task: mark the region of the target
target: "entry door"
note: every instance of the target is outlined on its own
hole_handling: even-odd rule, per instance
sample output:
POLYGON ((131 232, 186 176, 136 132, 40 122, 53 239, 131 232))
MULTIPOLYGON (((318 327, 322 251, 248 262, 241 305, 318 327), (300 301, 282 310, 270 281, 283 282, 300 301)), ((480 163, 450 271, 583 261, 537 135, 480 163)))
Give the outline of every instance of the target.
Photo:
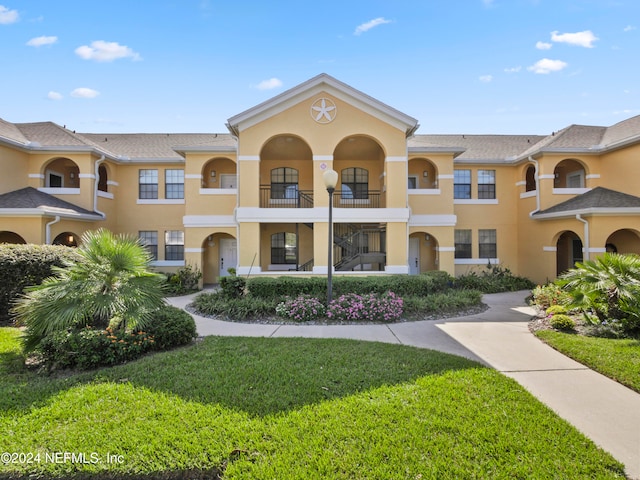
POLYGON ((237 188, 237 176, 232 174, 221 174, 220 177, 221 184, 221 188, 226 189, 232 189, 237 188))
POLYGON ((420 239, 417 237, 409 237, 409 273, 412 275, 418 275, 420 272, 420 239))
POLYGON ((229 275, 228 268, 237 268, 237 239, 220 239, 220 248, 219 269, 221 278, 229 275))

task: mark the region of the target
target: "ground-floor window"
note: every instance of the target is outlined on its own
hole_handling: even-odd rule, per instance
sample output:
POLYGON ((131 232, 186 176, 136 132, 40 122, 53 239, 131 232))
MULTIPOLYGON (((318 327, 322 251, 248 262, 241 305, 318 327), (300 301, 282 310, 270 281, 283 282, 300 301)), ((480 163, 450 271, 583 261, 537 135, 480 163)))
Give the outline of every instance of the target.
POLYGON ((472 233, 470 229, 459 230, 454 230, 454 243, 455 251, 454 258, 472 258, 472 233))
POLYGON ((479 258, 497 258, 497 237, 495 229, 481 229, 478 231, 479 245, 479 258))
POLYGON ((297 264, 297 241, 295 233, 284 232, 281 232, 271 235, 271 264, 297 264))
POLYGON ((139 237, 142 243, 152 256, 152 260, 154 261, 158 260, 158 231, 139 231, 139 237))
POLYGON ((165 260, 184 260, 184 231, 165 231, 165 260))

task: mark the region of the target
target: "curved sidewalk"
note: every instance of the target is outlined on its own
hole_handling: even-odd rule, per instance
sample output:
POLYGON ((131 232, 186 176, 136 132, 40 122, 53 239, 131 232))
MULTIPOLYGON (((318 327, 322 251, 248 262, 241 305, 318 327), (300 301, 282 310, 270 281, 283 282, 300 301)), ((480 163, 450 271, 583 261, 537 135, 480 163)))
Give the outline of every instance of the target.
MULTIPOLYGON (((549 407, 625 465, 628 477, 640 480, 640 394, 633 391, 601 375, 559 353, 536 338, 528 329, 528 322, 535 312, 523 302, 528 292, 507 293, 486 295, 482 299, 490 308, 479 314, 435 321, 431 320, 382 325, 270 325, 227 322, 194 315, 199 335, 286 337, 343 338, 394 343, 432 349, 473 359, 493 368, 514 379, 549 407)), ((192 296, 168 298, 172 305, 183 308, 191 302, 192 296)))

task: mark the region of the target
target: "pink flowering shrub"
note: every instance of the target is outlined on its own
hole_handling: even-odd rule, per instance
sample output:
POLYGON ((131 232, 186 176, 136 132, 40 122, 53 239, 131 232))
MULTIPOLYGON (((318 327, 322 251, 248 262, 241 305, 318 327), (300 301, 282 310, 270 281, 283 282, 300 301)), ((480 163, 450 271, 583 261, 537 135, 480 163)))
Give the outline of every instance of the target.
POLYGON ((347 322, 354 321, 385 322, 392 322, 397 320, 402 316, 403 310, 403 299, 390 291, 383 294, 376 294, 374 293, 361 295, 353 293, 342 295, 330 304, 326 314, 329 319, 347 322))
POLYGON ((284 301, 279 303, 276 307, 276 314, 281 317, 290 319, 299 322, 305 322, 314 320, 320 317, 324 317, 326 312, 326 308, 317 298, 304 294, 294 298, 286 297, 284 301))

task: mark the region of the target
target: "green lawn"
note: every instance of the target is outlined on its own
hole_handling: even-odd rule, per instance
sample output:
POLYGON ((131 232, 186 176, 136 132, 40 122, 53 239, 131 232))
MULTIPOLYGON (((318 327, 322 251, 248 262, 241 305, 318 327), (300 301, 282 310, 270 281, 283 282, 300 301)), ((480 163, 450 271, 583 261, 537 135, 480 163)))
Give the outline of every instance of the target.
POLYGON ((616 339, 585 336, 548 330, 541 330, 535 334, 555 349, 598 372, 621 383, 640 393, 640 340, 634 339, 616 339))
POLYGON ((208 338, 194 346, 146 357, 131 364, 96 371, 47 377, 20 368, 15 329, 0 329, 0 451, 40 455, 40 462, 27 465, 0 465, 0 475, 19 471, 71 478, 74 472, 104 472, 103 478, 165 472, 208 470, 212 479, 216 469, 224 470, 224 479, 299 479, 596 478, 624 478, 622 466, 512 380, 491 369, 459 357, 406 346, 332 339, 208 338), (92 464, 45 461, 57 452, 83 453, 92 464))

